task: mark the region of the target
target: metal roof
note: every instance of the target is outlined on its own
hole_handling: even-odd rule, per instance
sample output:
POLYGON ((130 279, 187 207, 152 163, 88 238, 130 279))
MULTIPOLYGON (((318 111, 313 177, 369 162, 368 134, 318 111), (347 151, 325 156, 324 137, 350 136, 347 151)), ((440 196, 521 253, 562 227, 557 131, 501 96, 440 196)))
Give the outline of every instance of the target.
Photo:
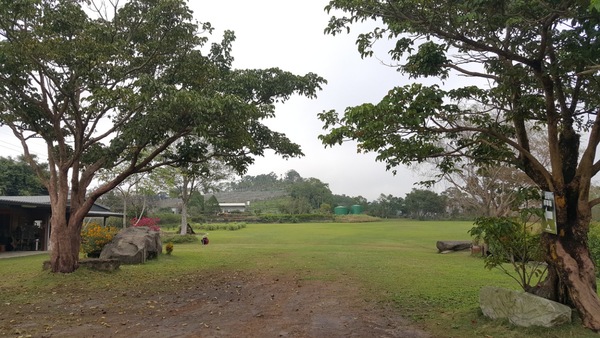
POLYGON ((242 202, 243 203, 219 203, 219 206, 222 207, 238 207, 247 206, 247 204, 242 202))
POLYGON ((50 196, 0 196, 0 203, 7 204, 15 205, 22 204, 27 204, 43 206, 50 205, 50 196))
MULTIPOLYGON (((46 195, 41 196, 0 196, 0 204, 8 205, 12 205, 24 207, 38 207, 51 209, 50 201, 50 197, 46 195)), ((106 217, 111 216, 122 217, 122 213, 111 212, 110 209, 100 204, 95 203, 92 207, 88 212, 87 217, 106 217)))

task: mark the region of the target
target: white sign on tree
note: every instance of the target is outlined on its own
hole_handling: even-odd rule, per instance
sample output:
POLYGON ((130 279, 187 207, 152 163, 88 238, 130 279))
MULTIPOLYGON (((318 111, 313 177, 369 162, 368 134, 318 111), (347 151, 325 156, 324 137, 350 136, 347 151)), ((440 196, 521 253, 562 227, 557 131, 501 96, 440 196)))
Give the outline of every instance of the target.
POLYGON ((556 214, 554 205, 555 205, 554 193, 545 191, 543 193, 543 204, 542 206, 544 210, 544 226, 543 230, 548 233, 557 234, 556 214))

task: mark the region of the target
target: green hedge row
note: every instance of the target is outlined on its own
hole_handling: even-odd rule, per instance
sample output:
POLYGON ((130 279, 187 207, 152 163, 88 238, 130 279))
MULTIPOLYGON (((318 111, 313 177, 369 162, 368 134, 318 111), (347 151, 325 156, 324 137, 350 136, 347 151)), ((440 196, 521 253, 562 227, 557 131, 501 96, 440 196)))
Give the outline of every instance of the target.
POLYGON ((319 222, 334 221, 334 215, 314 214, 266 214, 255 217, 256 221, 260 223, 294 223, 315 222, 319 222))
POLYGON ((161 236, 161 239, 162 243, 171 243, 176 244, 189 243, 196 242, 199 240, 197 236, 193 235, 168 234, 166 234, 161 236))
POLYGON ((217 224, 210 224, 194 225, 192 226, 194 230, 216 231, 217 230, 227 230, 232 231, 239 230, 245 228, 246 228, 246 223, 242 223, 236 222, 237 223, 217 224))

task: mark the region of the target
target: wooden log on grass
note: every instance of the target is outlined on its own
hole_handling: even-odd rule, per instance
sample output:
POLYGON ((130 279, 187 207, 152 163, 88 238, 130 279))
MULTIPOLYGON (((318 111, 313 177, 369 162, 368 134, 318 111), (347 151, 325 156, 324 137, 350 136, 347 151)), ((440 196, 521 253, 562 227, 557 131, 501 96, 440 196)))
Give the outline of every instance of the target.
POLYGON ((439 252, 458 251, 468 250, 471 248, 472 242, 470 241, 436 241, 436 246, 439 251, 439 252))

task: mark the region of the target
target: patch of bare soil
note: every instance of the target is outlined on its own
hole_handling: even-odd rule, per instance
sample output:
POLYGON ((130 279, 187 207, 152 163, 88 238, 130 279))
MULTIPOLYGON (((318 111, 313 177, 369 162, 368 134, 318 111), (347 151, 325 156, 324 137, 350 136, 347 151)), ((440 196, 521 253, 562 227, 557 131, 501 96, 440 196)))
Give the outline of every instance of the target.
POLYGON ((144 292, 141 285, 139 290, 116 294, 107 288, 106 292, 94 295, 63 297, 59 294, 49 300, 9 308, 0 303, 0 336, 61 337, 306 337, 431 337, 427 333, 413 326, 394 309, 381 304, 365 301, 356 288, 336 282, 313 280, 303 280, 295 276, 246 275, 239 272, 224 272, 198 276, 187 276, 174 281, 172 285, 158 291, 144 292))

